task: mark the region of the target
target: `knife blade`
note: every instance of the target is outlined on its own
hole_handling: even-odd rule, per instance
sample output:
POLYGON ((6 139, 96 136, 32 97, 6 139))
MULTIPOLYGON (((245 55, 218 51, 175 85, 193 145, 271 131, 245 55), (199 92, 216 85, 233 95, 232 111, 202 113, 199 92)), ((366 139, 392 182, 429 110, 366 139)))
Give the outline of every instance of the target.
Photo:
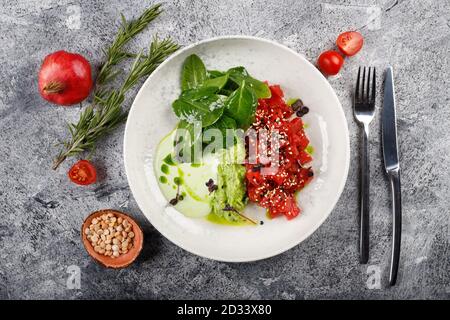
POLYGON ((395 97, 395 93, 393 77, 393 71, 392 67, 388 67, 385 74, 384 89, 384 96, 382 114, 382 134, 383 152, 385 168, 387 171, 399 168, 397 135, 396 120, 395 97))
POLYGON ((385 169, 390 181, 392 197, 392 245, 391 260, 389 282, 391 286, 395 285, 397 278, 399 264, 401 240, 401 211, 402 213, 401 199, 400 167, 398 153, 397 129, 396 120, 396 114, 395 91, 394 87, 393 70, 391 66, 386 69, 384 84, 384 96, 382 113, 381 117, 382 131, 382 146, 385 169))

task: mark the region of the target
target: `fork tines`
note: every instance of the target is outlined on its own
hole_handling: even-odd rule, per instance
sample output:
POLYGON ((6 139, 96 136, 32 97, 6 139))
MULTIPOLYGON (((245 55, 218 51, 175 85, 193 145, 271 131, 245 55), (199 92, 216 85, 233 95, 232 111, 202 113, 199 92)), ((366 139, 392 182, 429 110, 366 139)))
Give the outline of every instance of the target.
POLYGON ((367 104, 369 108, 373 108, 375 103, 376 85, 376 71, 375 67, 359 67, 358 71, 356 87, 355 92, 355 104, 367 104), (362 71, 362 78, 361 75, 361 69, 362 71))

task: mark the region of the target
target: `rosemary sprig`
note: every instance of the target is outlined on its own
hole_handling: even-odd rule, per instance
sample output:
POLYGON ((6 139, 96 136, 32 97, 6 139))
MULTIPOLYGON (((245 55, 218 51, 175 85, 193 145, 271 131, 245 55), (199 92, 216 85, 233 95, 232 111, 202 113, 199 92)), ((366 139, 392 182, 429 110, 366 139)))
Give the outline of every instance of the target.
POLYGON ((99 73, 96 80, 96 84, 97 88, 113 80, 121 71, 113 68, 125 59, 130 57, 128 53, 124 51, 123 47, 133 38, 147 27, 148 24, 161 14, 161 3, 147 8, 140 17, 128 23, 122 13, 121 16, 121 25, 113 43, 108 49, 104 51, 106 58, 105 62, 100 69, 99 73))
POLYGON ((53 169, 57 169, 60 164, 67 158, 85 151, 93 150, 98 139, 104 136, 120 124, 127 118, 128 112, 122 108, 126 92, 132 88, 139 80, 149 75, 171 54, 179 48, 169 37, 160 41, 156 36, 151 43, 147 55, 140 53, 136 56, 131 68, 121 87, 117 89, 105 89, 104 85, 109 83, 117 76, 118 72, 114 67, 123 60, 131 55, 123 51, 123 46, 131 39, 148 25, 154 18, 160 14, 160 4, 147 9, 137 20, 127 23, 122 15, 122 24, 115 41, 106 53, 107 58, 105 63, 101 69, 97 79, 93 102, 81 113, 78 122, 69 124, 69 130, 72 137, 67 141, 63 142, 63 147, 54 161, 53 169))

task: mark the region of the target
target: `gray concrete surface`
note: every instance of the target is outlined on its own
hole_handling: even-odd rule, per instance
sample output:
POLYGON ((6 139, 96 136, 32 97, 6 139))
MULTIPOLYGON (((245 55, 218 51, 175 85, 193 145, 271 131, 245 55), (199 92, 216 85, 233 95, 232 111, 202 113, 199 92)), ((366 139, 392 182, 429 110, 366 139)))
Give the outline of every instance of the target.
POLYGON ((128 188, 122 160, 123 126, 100 144, 93 158, 101 172, 101 182, 91 187, 77 187, 69 182, 66 173, 72 161, 67 161, 56 173, 49 168, 57 150, 53 145, 68 135, 64 122, 76 119, 80 111, 78 107, 64 108, 51 105, 42 100, 37 91, 36 75, 43 56, 60 48, 81 53, 97 66, 102 57, 101 49, 109 43, 115 33, 120 11, 130 18, 138 14, 152 1, 2 0, 0 8, 0 155, 0 298, 5 299, 169 298, 336 299, 448 299, 450 295, 449 269, 450 115, 449 101, 450 3, 446 1, 367 0, 317 1, 167 1, 164 14, 131 46, 137 49, 146 45, 151 34, 170 35, 183 46, 213 36, 233 34, 255 35, 284 43, 314 61, 321 51, 333 47, 335 37, 343 30, 358 29, 363 33, 366 41, 362 53, 347 61, 340 75, 329 80, 344 106, 351 135, 351 166, 345 190, 335 209, 326 221, 309 239, 286 253, 260 262, 235 264, 221 263, 197 257, 177 247, 164 238, 145 220, 128 188), (400 151, 403 173, 404 221, 400 276, 397 287, 387 288, 391 227, 389 191, 382 169, 378 116, 372 126, 371 152, 371 257, 368 265, 359 265, 357 256, 358 158, 357 152, 359 133, 352 116, 351 93, 358 65, 374 65, 381 69, 389 64, 394 65, 397 88, 400 151), (126 270, 105 270, 89 258, 80 241, 79 230, 84 217, 90 212, 102 208, 119 208, 135 216, 145 229, 146 239, 144 250, 138 261, 126 270), (79 266, 81 273, 81 288, 67 286, 70 265, 79 266), (376 281, 379 274, 381 282, 379 287, 376 281))

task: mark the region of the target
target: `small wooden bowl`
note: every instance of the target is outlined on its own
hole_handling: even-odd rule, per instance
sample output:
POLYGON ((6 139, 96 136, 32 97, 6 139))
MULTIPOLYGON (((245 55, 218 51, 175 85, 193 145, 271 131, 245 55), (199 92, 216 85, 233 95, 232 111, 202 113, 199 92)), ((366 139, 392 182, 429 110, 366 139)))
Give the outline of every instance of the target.
POLYGON ((108 268, 114 268, 114 269, 127 267, 138 257, 142 249, 143 245, 143 233, 141 229, 137 223, 129 216, 119 211, 114 210, 110 209, 104 209, 106 210, 101 210, 91 213, 85 220, 82 226, 81 233, 84 246, 87 251, 92 258, 99 263, 108 268), (125 254, 123 254, 116 258, 105 256, 94 251, 94 249, 91 243, 87 238, 84 232, 84 230, 90 226, 93 219, 99 217, 106 213, 111 213, 118 217, 121 217, 128 220, 132 226, 132 229, 135 235, 133 239, 133 247, 125 254))

